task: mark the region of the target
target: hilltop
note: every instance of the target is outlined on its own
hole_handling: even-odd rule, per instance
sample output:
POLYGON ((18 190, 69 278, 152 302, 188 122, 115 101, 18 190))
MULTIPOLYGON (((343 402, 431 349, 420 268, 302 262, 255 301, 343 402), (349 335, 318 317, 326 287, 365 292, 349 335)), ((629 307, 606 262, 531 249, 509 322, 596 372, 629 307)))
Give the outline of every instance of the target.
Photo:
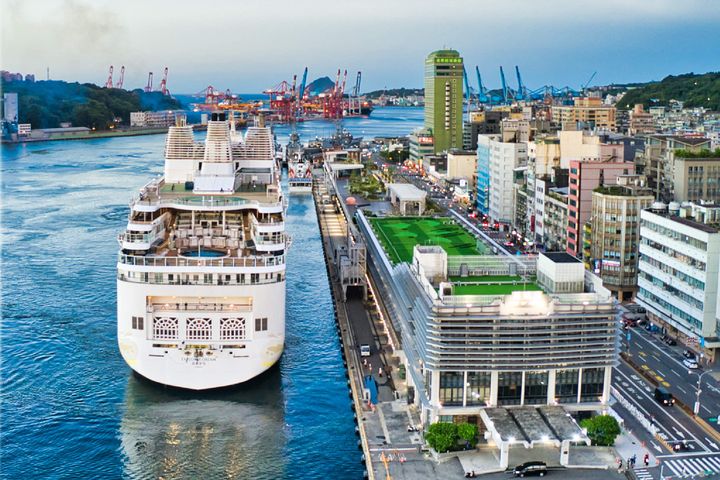
POLYGON ((2 82, 1 87, 3 92, 18 92, 19 114, 19 123, 31 123, 34 128, 57 128, 61 122, 71 122, 73 126, 80 126, 102 130, 109 128, 119 118, 122 124, 129 124, 130 111, 182 109, 178 101, 159 92, 145 92, 140 89, 130 91, 114 88, 105 88, 92 84, 69 83, 64 81, 52 80, 32 82, 18 81, 2 82))
POLYGON ((703 74, 697 74, 691 73, 674 76, 668 76, 658 82, 651 82, 629 90, 618 103, 619 108, 628 109, 639 103, 649 106, 656 105, 667 105, 670 100, 682 101, 686 107, 703 107, 720 112, 720 72, 710 72, 703 74))
POLYGON ((406 88, 402 88, 386 89, 368 92, 364 94, 368 99, 376 99, 383 95, 387 96, 402 97, 406 97, 411 95, 422 96, 424 93, 424 88, 406 88))

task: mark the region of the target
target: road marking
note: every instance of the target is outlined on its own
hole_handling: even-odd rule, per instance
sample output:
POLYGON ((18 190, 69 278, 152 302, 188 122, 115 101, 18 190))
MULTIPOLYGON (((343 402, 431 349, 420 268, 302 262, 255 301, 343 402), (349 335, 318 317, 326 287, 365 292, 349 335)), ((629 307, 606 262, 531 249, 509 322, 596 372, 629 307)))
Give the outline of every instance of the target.
POLYGON ((666 376, 665 374, 658 369, 656 369, 657 374, 658 374, 664 377, 665 376, 666 376))
POLYGON ((680 438, 682 436, 682 432, 681 432, 676 428, 674 426, 672 427, 671 427, 676 433, 680 438))
POLYGON ((705 436, 705 440, 709 443, 708 444, 713 447, 713 449, 717 450, 718 449, 718 445, 710 440, 706 437, 705 436))
POLYGON ((686 394, 687 394, 687 391, 678 385, 676 385, 676 388, 686 394))
MULTIPOLYGON (((687 433, 687 438, 691 438, 696 441, 701 448, 705 451, 708 451, 707 447, 703 444, 690 432, 675 418, 668 413, 665 409, 661 407, 660 411, 679 427, 679 428, 687 433)), ((649 419, 652 415, 640 406, 637 405, 638 408, 646 414, 649 419)), ((623 377, 628 378, 620 369, 615 369, 616 373, 623 377)), ((649 394, 645 394, 646 398, 651 402, 655 402, 653 398, 649 394)))
POLYGON ((702 408, 709 413, 712 414, 712 411, 703 405, 701 405, 701 409, 702 408))

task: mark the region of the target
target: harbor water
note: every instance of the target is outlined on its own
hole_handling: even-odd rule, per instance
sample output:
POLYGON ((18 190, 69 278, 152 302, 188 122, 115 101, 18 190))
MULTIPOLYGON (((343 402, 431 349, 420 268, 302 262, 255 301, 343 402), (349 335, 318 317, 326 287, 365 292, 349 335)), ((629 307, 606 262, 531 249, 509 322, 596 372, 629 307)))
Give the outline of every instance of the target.
MULTIPOLYGON (((209 393, 188 393, 153 384, 134 376, 119 355, 116 339, 116 236, 126 225, 129 199, 149 179, 162 173, 164 135, 146 136, 2 146, 2 375, 0 433, 3 448, 1 478, 250 478, 362 478, 363 472, 334 318, 316 215, 310 195, 290 196, 287 231, 293 236, 287 271, 287 329, 285 351, 278 365, 252 382, 227 390, 209 393)), ((404 135, 422 124, 422 108, 377 108, 370 118, 347 119, 343 126, 356 136, 404 135)), ((334 133, 332 122, 314 121, 298 125, 302 141, 334 133)), ((275 129, 280 143, 287 143, 288 126, 275 129)))

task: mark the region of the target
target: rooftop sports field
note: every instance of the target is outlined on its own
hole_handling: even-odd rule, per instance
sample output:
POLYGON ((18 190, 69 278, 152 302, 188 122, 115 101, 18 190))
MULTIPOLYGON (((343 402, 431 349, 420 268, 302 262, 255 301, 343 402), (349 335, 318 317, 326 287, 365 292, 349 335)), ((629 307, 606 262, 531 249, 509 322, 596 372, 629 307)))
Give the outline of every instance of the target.
POLYGON ((513 292, 518 291, 538 291, 542 290, 534 281, 524 281, 519 278, 514 282, 507 282, 485 281, 479 283, 455 284, 453 287, 453 295, 509 295, 513 292))
POLYGON ((412 262, 413 249, 415 245, 439 245, 447 252, 448 256, 467 255, 481 255, 486 254, 487 248, 468 232, 449 218, 407 217, 393 217, 389 218, 369 218, 380 242, 393 263, 412 262))

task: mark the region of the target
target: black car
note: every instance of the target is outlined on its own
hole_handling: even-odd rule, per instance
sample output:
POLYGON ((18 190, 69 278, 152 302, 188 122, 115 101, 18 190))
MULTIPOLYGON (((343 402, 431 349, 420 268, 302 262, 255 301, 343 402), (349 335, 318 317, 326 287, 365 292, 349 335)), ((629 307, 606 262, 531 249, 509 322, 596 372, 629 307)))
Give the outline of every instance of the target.
POLYGON ((517 466, 513 469, 513 473, 516 477, 537 476, 542 477, 548 473, 547 466, 545 462, 537 461, 530 461, 517 466))
POLYGON ((668 335, 665 339, 665 343, 670 346, 674 346, 678 344, 677 343, 675 339, 669 336, 668 335))
POLYGON ((683 353, 683 357, 687 359, 695 359, 696 357, 695 353, 690 350, 684 350, 683 353))

